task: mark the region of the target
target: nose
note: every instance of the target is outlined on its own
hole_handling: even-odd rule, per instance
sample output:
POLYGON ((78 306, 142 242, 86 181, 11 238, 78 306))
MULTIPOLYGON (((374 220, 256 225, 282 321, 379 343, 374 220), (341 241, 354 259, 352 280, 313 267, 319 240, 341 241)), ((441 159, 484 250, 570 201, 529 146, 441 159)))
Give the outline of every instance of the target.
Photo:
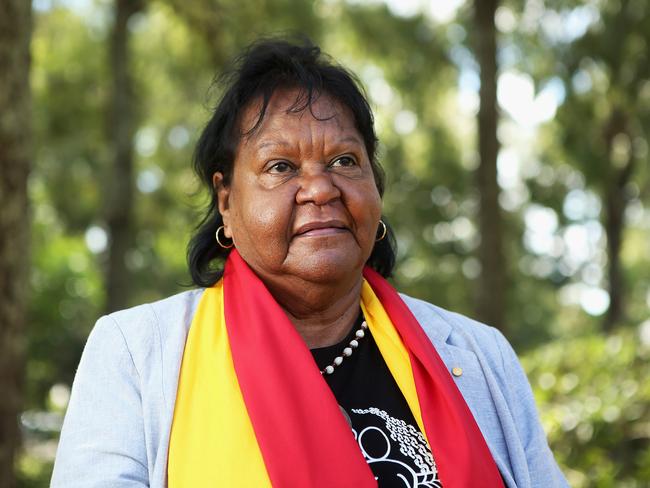
POLYGON ((311 203, 318 205, 324 205, 336 199, 340 198, 341 194, 339 188, 335 185, 331 175, 326 171, 322 171, 315 174, 304 174, 300 176, 300 186, 296 195, 296 201, 298 204, 311 203))

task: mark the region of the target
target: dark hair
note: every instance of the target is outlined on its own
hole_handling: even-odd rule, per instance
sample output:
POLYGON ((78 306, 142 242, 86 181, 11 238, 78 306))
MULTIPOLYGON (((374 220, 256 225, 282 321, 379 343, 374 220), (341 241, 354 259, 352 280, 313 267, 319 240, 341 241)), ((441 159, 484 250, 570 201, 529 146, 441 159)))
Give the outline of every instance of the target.
MULTIPOLYGON (((355 76, 334 62, 309 40, 264 39, 251 44, 214 83, 224 86, 223 95, 201 135, 195 149, 193 164, 195 172, 210 192, 210 200, 203 217, 188 245, 188 264, 193 283, 205 287, 213 285, 222 275, 222 262, 231 250, 220 247, 215 240, 215 232, 223 223, 213 185, 214 172, 222 172, 225 184, 229 184, 237 147, 242 136, 255 131, 262 122, 270 100, 277 89, 299 89, 299 94, 290 110, 297 112, 312 108, 312 104, 323 92, 351 110, 356 127, 363 139, 371 164, 376 185, 381 196, 384 190, 384 173, 376 159, 377 141, 374 129, 372 112, 355 76), (239 126, 241 114, 253 101, 262 100, 259 116, 253 128, 243 133, 239 126)), ((384 239, 376 243, 367 264, 386 278, 390 275, 395 264, 396 244, 392 229, 387 224, 387 233, 384 239)))

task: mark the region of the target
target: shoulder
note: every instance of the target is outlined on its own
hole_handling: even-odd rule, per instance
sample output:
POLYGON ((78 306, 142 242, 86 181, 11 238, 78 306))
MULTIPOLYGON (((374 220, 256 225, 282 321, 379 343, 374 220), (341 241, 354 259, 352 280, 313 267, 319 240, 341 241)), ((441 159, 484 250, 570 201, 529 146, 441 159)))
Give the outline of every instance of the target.
POLYGON ((111 313, 101 318, 95 326, 91 335, 96 341, 101 337, 120 337, 131 357, 136 368, 140 372, 153 357, 160 358, 162 352, 182 350, 197 305, 204 290, 200 289, 194 289, 177 294, 158 301, 144 304, 111 313))
POLYGON ((193 289, 153 302, 114 312, 106 317, 114 322, 124 333, 131 336, 146 332, 147 328, 158 327, 169 327, 179 323, 191 322, 192 316, 204 289, 193 289))
POLYGON ((514 355, 511 346, 501 332, 494 327, 482 323, 461 314, 449 311, 425 301, 402 294, 400 295, 431 340, 439 343, 444 342, 456 347, 482 353, 492 362, 494 367, 502 367, 504 361, 511 361, 514 355))

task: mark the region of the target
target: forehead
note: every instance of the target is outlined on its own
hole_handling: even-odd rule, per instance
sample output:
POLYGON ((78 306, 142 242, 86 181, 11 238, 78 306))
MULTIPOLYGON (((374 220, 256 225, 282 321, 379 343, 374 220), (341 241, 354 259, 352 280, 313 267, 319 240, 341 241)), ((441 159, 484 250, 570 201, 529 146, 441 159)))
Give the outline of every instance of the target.
POLYGON ((245 108, 241 116, 240 129, 245 142, 253 141, 272 132, 301 128, 306 130, 311 126, 333 129, 343 132, 352 131, 357 134, 354 118, 350 109, 329 95, 324 93, 315 96, 310 104, 306 104, 306 94, 298 89, 278 90, 272 96, 266 108, 263 119, 259 120, 262 107, 262 101, 261 97, 245 108))

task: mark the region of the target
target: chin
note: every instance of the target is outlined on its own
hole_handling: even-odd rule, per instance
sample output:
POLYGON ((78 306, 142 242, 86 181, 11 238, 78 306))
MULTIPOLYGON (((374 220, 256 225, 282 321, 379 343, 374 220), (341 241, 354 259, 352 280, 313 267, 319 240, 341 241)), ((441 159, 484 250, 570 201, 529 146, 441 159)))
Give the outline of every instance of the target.
POLYGON ((318 283, 345 282, 354 280, 361 276, 364 262, 361 258, 353 256, 349 254, 337 252, 319 252, 306 257, 299 261, 297 269, 289 271, 299 276, 304 280, 318 283))

